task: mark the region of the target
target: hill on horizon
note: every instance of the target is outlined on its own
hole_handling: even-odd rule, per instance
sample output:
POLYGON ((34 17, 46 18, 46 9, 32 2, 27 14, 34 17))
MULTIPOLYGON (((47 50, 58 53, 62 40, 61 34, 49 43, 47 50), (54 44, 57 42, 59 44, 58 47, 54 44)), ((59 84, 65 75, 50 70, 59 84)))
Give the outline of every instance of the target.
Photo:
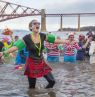
MULTIPOLYGON (((89 31, 90 30, 95 31, 95 26, 83 26, 85 27, 80 27, 80 31, 89 31)), ((77 28, 71 28, 67 27, 69 28, 64 28, 61 30, 66 31, 77 31, 77 28)), ((61 31, 59 28, 58 31, 61 31)))

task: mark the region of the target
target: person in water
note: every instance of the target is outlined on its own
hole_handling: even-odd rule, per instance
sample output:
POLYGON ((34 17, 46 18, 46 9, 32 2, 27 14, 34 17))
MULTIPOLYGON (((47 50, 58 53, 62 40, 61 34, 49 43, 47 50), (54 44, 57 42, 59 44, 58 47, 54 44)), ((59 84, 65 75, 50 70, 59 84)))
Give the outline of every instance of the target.
MULTIPOLYGON (((77 57, 76 55, 77 59, 78 60, 83 61, 85 58, 85 48, 81 49, 77 51, 77 57)), ((79 47, 83 47, 81 46, 85 45, 86 42, 85 37, 83 34, 80 34, 79 37, 79 42, 78 43, 79 47)))
MULTIPOLYGON (((28 54, 27 49, 25 48, 21 50, 16 53, 15 64, 15 66, 16 64, 15 69, 19 69, 23 67, 23 66, 26 62, 26 61, 28 54)), ((14 40, 15 38, 15 41, 19 40, 19 36, 15 36, 14 40)))
POLYGON ((75 63, 76 61, 76 54, 77 56, 76 50, 81 50, 85 48, 86 48, 87 44, 89 43, 89 39, 86 41, 88 42, 84 43, 86 44, 80 47, 74 38, 74 33, 70 33, 67 40, 66 41, 64 45, 64 62, 68 62, 75 63))
POLYGON ((36 78, 43 77, 48 81, 48 85, 44 88, 53 88, 53 87, 55 84, 55 80, 51 72, 52 70, 53 69, 49 66, 47 64, 44 60, 42 52, 43 52, 44 46, 44 41, 47 41, 51 43, 64 43, 64 40, 62 40, 56 39, 54 35, 50 34, 39 33, 40 27, 40 22, 39 24, 38 20, 32 20, 29 24, 29 28, 31 32, 30 34, 24 36, 22 39, 15 42, 13 47, 12 47, 6 51, 2 52, 0 52, 0 57, 1 57, 7 53, 9 53, 13 52, 17 50, 21 50, 26 47, 29 53, 29 55, 26 61, 25 70, 24 75, 26 75, 28 79, 29 84, 29 88, 31 89, 35 88, 36 82, 36 78))

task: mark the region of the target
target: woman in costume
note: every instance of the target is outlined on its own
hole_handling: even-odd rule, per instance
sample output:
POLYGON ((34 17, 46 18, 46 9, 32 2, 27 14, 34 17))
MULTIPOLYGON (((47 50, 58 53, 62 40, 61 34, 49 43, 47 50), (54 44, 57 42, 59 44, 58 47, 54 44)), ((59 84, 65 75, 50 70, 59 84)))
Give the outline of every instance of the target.
MULTIPOLYGON (((1 50, 3 51, 7 50, 12 47, 13 43, 11 40, 10 42, 8 37, 3 37, 2 41, 4 45, 3 49, 1 50)), ((4 58, 9 58, 10 54, 11 56, 12 54, 13 53, 4 55, 4 58)))
POLYGON ((3 37, 2 43, 3 41, 5 49, 5 50, 10 48, 11 46, 12 48, 13 42, 9 41, 9 38, 7 37, 3 37))
MULTIPOLYGON (((8 28, 7 28, 3 30, 2 34, 5 35, 7 35, 3 37, 2 41, 4 45, 3 51, 4 49, 4 51, 12 47, 14 42, 13 36, 11 35, 13 35, 13 31, 8 28), (10 39, 6 36, 10 36, 11 40, 11 41, 8 40, 10 39)), ((5 55, 8 56, 8 54, 5 55)))
MULTIPOLYGON (((58 47, 60 45, 56 43, 53 43, 45 42, 45 46, 47 53, 47 61, 50 62, 59 62, 60 51, 58 47)), ((60 39, 60 37, 57 37, 57 39, 60 39)))
POLYGON ((59 62, 59 57, 60 53, 58 48, 58 44, 54 43, 51 43, 47 42, 46 41, 45 46, 47 50, 46 49, 47 53, 47 61, 50 62, 59 62))
POLYGON ((6 53, 10 53, 17 50, 21 50, 26 47, 29 53, 29 55, 26 61, 25 69, 25 73, 23 74, 27 75, 29 84, 29 88, 33 88, 31 89, 35 88, 36 82, 36 78, 43 77, 48 81, 48 85, 44 88, 53 88, 54 84, 55 84, 55 80, 51 72, 52 71, 51 67, 47 65, 43 59, 44 59, 43 56, 42 52, 44 48, 44 41, 47 41, 51 43, 64 43, 64 40, 55 39, 55 36, 51 34, 47 34, 47 35, 43 33, 39 33, 40 25, 40 23, 36 20, 32 20, 29 24, 29 28, 31 32, 32 30, 32 33, 25 36, 24 36, 22 40, 19 40, 13 44, 15 45, 6 51, 2 52, 0 52, 0 56, 2 56, 6 54, 6 53))
MULTIPOLYGON (((84 49, 78 50, 77 53, 77 60, 80 60, 81 61, 85 59, 85 47, 84 49)), ((86 37, 82 34, 79 35, 79 40, 78 44, 81 48, 84 44, 85 46, 86 41, 85 38, 86 37)))

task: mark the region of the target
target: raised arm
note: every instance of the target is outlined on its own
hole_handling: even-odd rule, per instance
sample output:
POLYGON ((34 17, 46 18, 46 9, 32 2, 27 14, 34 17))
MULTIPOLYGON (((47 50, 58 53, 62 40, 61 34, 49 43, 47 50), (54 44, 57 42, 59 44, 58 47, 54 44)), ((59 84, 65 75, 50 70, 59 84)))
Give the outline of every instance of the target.
POLYGON ((53 43, 64 44, 65 42, 65 40, 61 39, 54 38, 56 37, 52 34, 47 34, 46 37, 46 41, 51 42, 49 43, 53 43))
POLYGON ((86 43, 81 47, 85 49, 88 45, 90 41, 91 40, 87 39, 86 43))

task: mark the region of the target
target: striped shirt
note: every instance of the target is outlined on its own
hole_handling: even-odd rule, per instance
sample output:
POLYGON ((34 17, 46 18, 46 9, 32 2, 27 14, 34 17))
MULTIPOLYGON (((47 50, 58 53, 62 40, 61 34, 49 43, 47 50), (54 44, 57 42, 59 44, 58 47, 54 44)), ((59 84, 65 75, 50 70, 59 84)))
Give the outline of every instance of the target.
POLYGON ((81 48, 79 47, 78 43, 74 42, 73 44, 67 43, 65 43, 64 48, 65 51, 64 52, 65 55, 70 55, 68 56, 73 55, 75 54, 75 49, 77 49, 77 50, 81 48))
POLYGON ((46 41, 45 46, 47 49, 47 55, 50 56, 59 56, 60 52, 58 49, 58 44, 53 43, 49 43, 47 42, 46 41))

